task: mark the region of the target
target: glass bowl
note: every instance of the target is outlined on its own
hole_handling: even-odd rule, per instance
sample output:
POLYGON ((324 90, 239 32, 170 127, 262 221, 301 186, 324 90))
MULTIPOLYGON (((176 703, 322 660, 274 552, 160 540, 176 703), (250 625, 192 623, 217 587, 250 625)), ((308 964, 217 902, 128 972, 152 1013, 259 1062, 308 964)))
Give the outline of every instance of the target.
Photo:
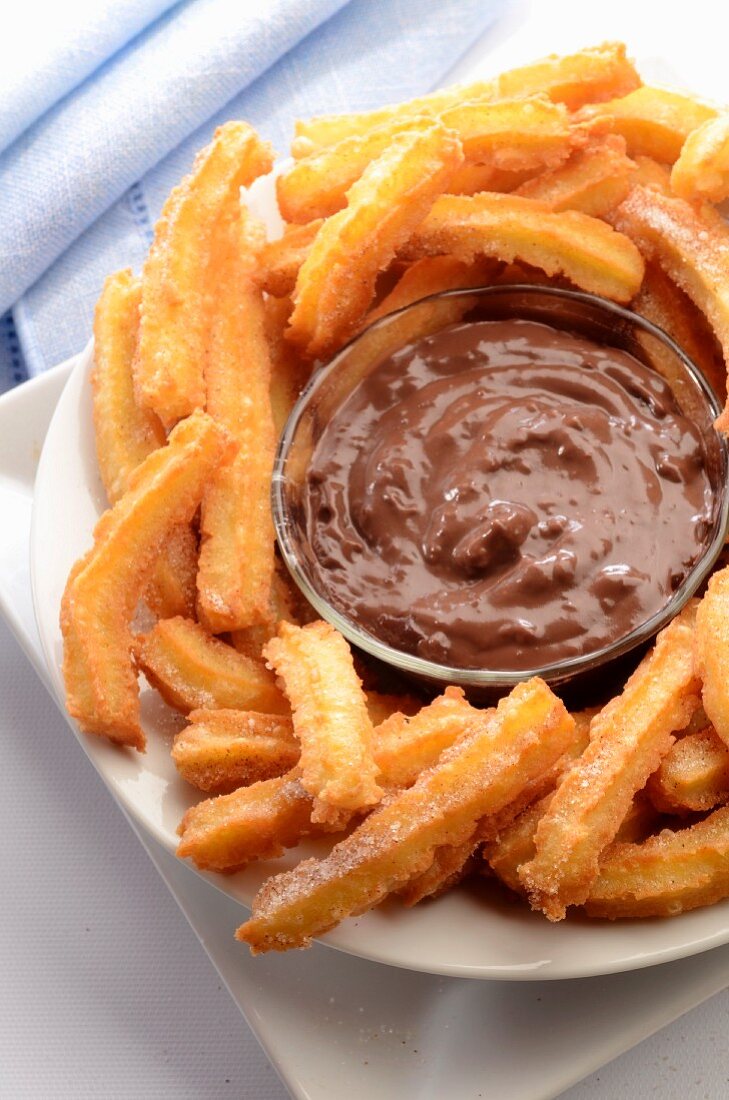
POLYGON ((461 685, 472 700, 488 701, 510 690, 515 684, 536 675, 577 699, 592 699, 609 692, 619 676, 624 677, 655 634, 675 616, 706 579, 725 542, 729 512, 728 468, 729 454, 726 439, 715 431, 712 423, 721 410, 716 396, 699 369, 662 330, 630 311, 598 297, 580 292, 529 285, 511 285, 444 292, 431 296, 376 321, 344 347, 329 363, 316 371, 290 415, 279 445, 272 481, 272 509, 280 552, 296 583, 318 614, 337 628, 352 645, 391 670, 434 690, 448 684, 461 685), (705 551, 665 605, 642 624, 606 647, 556 663, 518 671, 460 668, 437 663, 390 646, 331 605, 314 572, 312 550, 307 537, 303 502, 310 459, 325 425, 358 384, 390 354, 414 340, 434 333, 454 322, 519 319, 542 322, 624 350, 658 372, 668 382, 682 411, 698 425, 704 438, 710 480, 715 494, 713 524, 705 551))

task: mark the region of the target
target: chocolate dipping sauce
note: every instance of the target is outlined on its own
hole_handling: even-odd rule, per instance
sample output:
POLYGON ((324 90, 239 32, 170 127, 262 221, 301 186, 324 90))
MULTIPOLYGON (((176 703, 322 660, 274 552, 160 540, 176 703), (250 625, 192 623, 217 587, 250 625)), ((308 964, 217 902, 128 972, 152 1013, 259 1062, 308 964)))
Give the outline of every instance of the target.
POLYGON ((665 380, 628 353, 534 321, 505 320, 456 325, 396 351, 355 389, 324 430, 312 457, 305 494, 306 524, 320 586, 334 606, 384 643, 426 659, 455 667, 500 670, 536 669, 600 649, 624 636, 662 608, 701 555, 710 537, 714 502, 699 428, 681 412, 665 380))

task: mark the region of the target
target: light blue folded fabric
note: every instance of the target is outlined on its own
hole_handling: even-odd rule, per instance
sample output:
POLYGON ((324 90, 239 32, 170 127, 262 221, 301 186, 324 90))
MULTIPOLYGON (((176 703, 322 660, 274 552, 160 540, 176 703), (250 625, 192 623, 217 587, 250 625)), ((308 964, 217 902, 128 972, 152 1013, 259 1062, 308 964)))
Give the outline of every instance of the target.
POLYGON ((194 0, 176 7, 139 35, 30 127, 0 157, 0 312, 12 304, 39 276, 115 199, 234 95, 261 74, 298 41, 341 6, 345 0, 273 0, 257 4, 237 4, 227 0, 194 0))
POLYGON ((0 307, 15 301, 11 319, 0 318, 0 370, 18 372, 19 356, 32 376, 80 349, 89 336, 93 307, 105 275, 122 266, 140 267, 165 195, 190 167, 195 151, 208 141, 216 125, 232 117, 249 119, 285 156, 295 118, 321 112, 367 109, 428 90, 436 85, 498 13, 501 0, 450 0, 446 5, 424 0, 319 0, 268 0, 255 15, 248 4, 233 5, 226 0, 193 0, 170 11, 32 127, 0 159, 0 307), (62 172, 56 163, 60 135, 74 147, 64 151, 62 172), (74 137, 70 119, 84 120, 74 137), (154 55, 157 69, 146 68, 154 55))
POLYGON ((79 85, 101 65, 172 6, 175 0, 126 0, 121 4, 116 0, 69 0, 53 5, 27 0, 14 6, 11 24, 12 37, 5 40, 0 75, 0 152, 4 149, 48 110, 79 85))

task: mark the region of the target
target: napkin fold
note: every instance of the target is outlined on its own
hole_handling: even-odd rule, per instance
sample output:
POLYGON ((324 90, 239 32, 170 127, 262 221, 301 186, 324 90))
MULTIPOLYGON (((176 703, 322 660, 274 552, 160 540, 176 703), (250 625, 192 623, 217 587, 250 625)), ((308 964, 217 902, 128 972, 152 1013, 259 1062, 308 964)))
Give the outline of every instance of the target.
POLYGON ((98 67, 174 4, 175 0, 129 0, 111 5, 97 0, 67 0, 62 4, 51 5, 43 3, 41 12, 36 2, 15 5, 11 16, 4 14, 5 46, 0 74, 0 152, 4 149, 44 113, 92 74, 98 67))
MULTIPOLYGON (((444 6, 428 0, 274 0, 258 5, 217 0, 189 0, 165 12, 28 127, 0 156, 0 310, 14 307, 0 319, 0 372, 8 381, 38 373, 79 350, 89 336, 94 303, 106 274, 122 266, 140 267, 166 194, 190 168, 195 151, 209 140, 216 125, 233 116, 250 120, 285 156, 296 117, 323 112, 366 109, 423 92, 437 84, 498 13, 502 0, 451 0, 444 6)), ((153 14, 164 0, 136 0, 153 14)))
MULTIPOLYGON (((224 0, 191 0, 170 10, 97 69, 92 75, 42 116, 0 156, 0 312, 9 306, 113 201, 231 97, 255 79, 304 36, 342 6, 343 0, 269 0, 265 3, 239 4, 224 0)), ((107 17, 112 20, 119 5, 107 2, 107 17)))

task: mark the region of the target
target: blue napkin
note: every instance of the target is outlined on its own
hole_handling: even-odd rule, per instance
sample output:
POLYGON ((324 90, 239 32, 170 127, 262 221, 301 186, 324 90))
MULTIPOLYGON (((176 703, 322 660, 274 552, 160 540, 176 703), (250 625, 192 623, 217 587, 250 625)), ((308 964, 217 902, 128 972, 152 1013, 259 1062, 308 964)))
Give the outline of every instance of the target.
MULTIPOLYGON (((249 119, 286 156, 295 117, 331 111, 367 109, 433 88, 496 16, 501 0, 450 0, 446 5, 427 0, 273 0, 257 5, 220 0, 189 0, 170 9, 130 40, 138 26, 168 6, 161 0, 135 0, 124 20, 102 42, 118 51, 86 75, 100 55, 104 19, 96 15, 94 37, 83 22, 76 29, 98 43, 93 60, 71 72, 66 62, 75 55, 66 43, 62 64, 32 99, 9 78, 9 90, 22 101, 26 122, 57 94, 68 93, 36 119, 0 155, 0 310, 13 307, 0 318, 0 389, 40 372, 79 350, 89 337, 94 303, 106 273, 126 265, 139 270, 166 193, 189 170, 195 151, 207 142, 217 124, 232 117, 249 119)), ((13 132, 14 111, 0 113, 0 142, 13 132)), ((113 24, 122 4, 95 2, 113 24)), ((0 75, 0 100, 5 85, 0 75)))
POLYGON ((127 0, 113 9, 97 0, 72 0, 55 6, 43 3, 41 12, 33 1, 14 6, 10 27, 12 36, 5 39, 2 65, 0 69, 0 151, 5 149, 45 112, 80 84, 108 59, 173 5, 174 0, 127 0))

